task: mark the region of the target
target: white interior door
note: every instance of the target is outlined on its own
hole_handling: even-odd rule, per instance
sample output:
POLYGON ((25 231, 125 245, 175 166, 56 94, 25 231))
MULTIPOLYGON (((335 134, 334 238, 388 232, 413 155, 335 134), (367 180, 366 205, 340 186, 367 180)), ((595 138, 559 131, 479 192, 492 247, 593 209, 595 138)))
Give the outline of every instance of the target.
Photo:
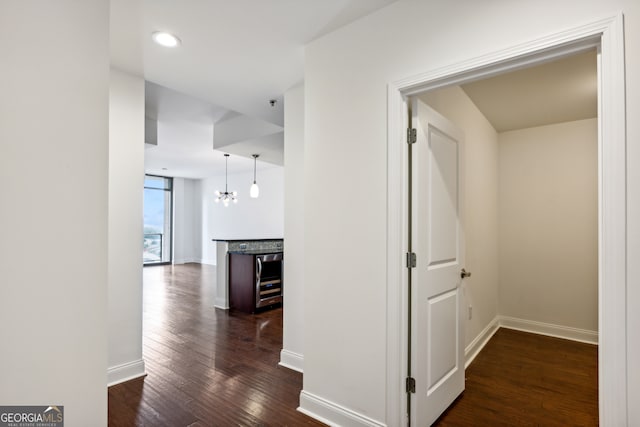
POLYGON ((412 367, 416 393, 411 395, 412 405, 412 426, 430 426, 464 389, 464 343, 461 280, 461 271, 464 266, 464 252, 462 218, 463 182, 461 178, 462 168, 462 134, 445 118, 419 100, 414 98, 412 105, 412 125, 417 131, 417 141, 413 144, 412 167, 412 251, 417 255, 417 264, 412 273, 412 367))

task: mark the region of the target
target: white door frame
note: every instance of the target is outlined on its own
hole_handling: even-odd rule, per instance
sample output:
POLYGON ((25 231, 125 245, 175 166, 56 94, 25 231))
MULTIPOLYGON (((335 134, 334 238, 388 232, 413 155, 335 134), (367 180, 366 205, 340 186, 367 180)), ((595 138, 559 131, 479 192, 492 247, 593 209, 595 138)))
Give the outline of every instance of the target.
POLYGON ((405 255, 407 251, 407 154, 406 131, 408 120, 408 97, 425 91, 484 78, 562 57, 598 46, 598 122, 599 254, 599 416, 601 426, 627 426, 627 402, 626 246, 626 127, 623 14, 619 13, 609 17, 494 53, 390 83, 388 90, 387 263, 387 426, 403 426, 407 424, 405 382, 407 363, 407 274, 405 255))

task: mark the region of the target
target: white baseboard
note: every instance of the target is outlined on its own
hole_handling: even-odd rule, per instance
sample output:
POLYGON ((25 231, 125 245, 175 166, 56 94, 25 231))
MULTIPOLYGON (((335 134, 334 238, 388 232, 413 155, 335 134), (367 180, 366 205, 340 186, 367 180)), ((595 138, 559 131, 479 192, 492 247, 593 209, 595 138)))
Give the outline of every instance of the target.
POLYGON ((174 260, 173 264, 177 264, 196 263, 200 263, 201 260, 197 258, 185 258, 183 259, 178 259, 174 260))
POLYGON ((544 335, 597 345, 598 343, 598 332, 587 330, 557 325, 505 316, 498 316, 500 326, 505 328, 544 335))
POLYGON ((557 325, 534 321, 498 315, 485 328, 465 349, 465 370, 489 341, 499 328, 511 329, 581 342, 598 345, 598 332, 557 325))
MULTIPOLYGON (((497 331, 501 327, 565 339, 592 344, 598 344, 598 333, 593 331, 510 317, 497 315, 465 349, 465 370, 497 331)), ((300 395, 300 402, 299 411, 330 426, 343 427, 380 427, 386 425, 356 412, 303 390, 300 395)), ((282 351, 280 365, 288 367, 288 357, 297 353, 282 351)))
POLYGON ((140 359, 135 361, 115 366, 108 368, 108 376, 107 378, 109 387, 120 383, 144 376, 146 375, 145 364, 144 360, 140 359))
POLYGON ((297 410, 311 417, 332 427, 385 427, 386 425, 356 412, 303 390, 300 394, 300 405, 297 410))
POLYGON ((230 308, 228 303, 229 302, 222 298, 215 298, 214 303, 214 307, 217 308, 227 310, 230 308))
POLYGON ((211 260, 199 258, 186 258, 184 259, 180 259, 174 260, 173 264, 178 264, 195 263, 216 266, 216 260, 211 260))
POLYGON ((280 355, 280 360, 279 365, 299 372, 303 373, 303 366, 304 358, 302 354, 296 353, 288 350, 282 349, 280 355))
POLYGON ((497 331, 500 327, 499 322, 499 316, 496 316, 465 349, 465 370, 497 331))

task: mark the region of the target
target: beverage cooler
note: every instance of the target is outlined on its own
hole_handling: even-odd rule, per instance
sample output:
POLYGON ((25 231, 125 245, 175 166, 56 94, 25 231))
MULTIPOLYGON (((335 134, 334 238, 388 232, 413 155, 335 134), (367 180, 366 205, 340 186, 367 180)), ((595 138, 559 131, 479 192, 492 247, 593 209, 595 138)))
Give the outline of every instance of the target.
POLYGON ((273 253, 229 253, 229 299, 231 308, 250 313, 281 306, 283 295, 283 252, 273 253))

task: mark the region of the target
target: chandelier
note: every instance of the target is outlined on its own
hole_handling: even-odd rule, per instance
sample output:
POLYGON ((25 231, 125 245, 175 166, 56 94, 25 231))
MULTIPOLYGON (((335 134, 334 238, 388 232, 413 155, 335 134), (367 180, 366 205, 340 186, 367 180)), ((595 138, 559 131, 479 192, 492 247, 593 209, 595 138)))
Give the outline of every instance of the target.
POLYGON ((215 201, 217 203, 221 201, 226 208, 232 200, 234 204, 238 202, 237 196, 237 192, 234 191, 229 193, 227 184, 228 178, 228 160, 229 154, 224 154, 225 158, 225 192, 218 191, 214 192, 217 197, 215 201))

